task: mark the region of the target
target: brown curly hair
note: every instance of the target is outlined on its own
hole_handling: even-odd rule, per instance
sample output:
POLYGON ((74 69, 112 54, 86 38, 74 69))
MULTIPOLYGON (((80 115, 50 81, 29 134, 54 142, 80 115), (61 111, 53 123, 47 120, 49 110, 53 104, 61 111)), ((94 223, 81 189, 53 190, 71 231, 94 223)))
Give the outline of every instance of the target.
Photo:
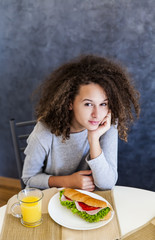
POLYGON ((109 102, 109 109, 111 109, 112 115, 111 123, 117 125, 119 136, 122 140, 127 141, 127 137, 130 124, 137 118, 139 117, 140 110, 139 103, 139 92, 135 89, 130 76, 124 68, 119 64, 109 59, 103 57, 91 55, 84 56, 81 56, 63 65, 54 71, 42 84, 39 88, 39 96, 40 98, 36 107, 36 112, 37 120, 42 121, 47 124, 51 131, 53 133, 57 136, 62 136, 63 140, 70 138, 70 126, 72 118, 72 112, 69 108, 71 103, 73 103, 75 97, 78 93, 80 86, 92 83, 99 84, 103 88, 107 95, 109 102))

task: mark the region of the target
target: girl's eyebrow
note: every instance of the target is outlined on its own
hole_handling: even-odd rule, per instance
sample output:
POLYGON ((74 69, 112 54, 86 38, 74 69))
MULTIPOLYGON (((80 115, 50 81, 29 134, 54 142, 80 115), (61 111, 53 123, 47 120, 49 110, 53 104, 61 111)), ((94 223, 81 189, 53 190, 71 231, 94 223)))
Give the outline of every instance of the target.
MULTIPOLYGON (((90 99, 85 99, 81 102, 87 101, 94 102, 90 99)), ((108 97, 107 99, 103 100, 103 102, 108 101, 108 97)))

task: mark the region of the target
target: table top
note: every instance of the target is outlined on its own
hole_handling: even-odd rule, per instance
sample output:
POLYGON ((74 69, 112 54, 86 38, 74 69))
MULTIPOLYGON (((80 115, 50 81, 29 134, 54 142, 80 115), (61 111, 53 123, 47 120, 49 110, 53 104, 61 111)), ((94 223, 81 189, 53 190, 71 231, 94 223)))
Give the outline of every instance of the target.
MULTIPOLYGON (((136 188, 117 186, 115 186, 113 190, 115 204, 116 206, 119 223, 122 236, 123 236, 133 230, 143 225, 149 221, 154 217, 155 217, 155 192, 150 191, 136 188), (144 211, 145 213, 145 218, 144 215, 144 211)), ((6 209, 6 205, 0 208, 0 234, 1 232, 2 226, 6 209)))

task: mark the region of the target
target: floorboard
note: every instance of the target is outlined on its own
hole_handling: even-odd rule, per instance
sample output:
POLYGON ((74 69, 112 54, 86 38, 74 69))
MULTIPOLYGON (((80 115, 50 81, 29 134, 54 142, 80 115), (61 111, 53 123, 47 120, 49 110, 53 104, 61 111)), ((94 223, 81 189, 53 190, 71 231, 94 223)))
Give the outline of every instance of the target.
POLYGON ((18 193, 21 189, 21 187, 20 180, 18 179, 4 177, 0 177, 0 207, 8 203, 6 202, 14 195, 18 193))

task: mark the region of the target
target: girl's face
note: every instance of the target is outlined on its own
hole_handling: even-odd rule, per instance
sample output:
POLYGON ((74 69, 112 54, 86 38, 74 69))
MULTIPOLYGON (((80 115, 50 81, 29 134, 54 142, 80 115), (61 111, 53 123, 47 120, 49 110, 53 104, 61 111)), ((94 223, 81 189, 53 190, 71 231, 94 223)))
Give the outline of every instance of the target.
POLYGON ((73 112, 73 115, 70 129, 72 133, 73 132, 79 132, 85 129, 90 130, 96 130, 103 120, 107 114, 109 109, 108 108, 108 101, 107 96, 105 92, 100 86, 100 85, 93 83, 91 83, 87 85, 81 85, 78 95, 77 94, 74 100, 72 105, 71 103, 70 110, 74 111, 73 112))

